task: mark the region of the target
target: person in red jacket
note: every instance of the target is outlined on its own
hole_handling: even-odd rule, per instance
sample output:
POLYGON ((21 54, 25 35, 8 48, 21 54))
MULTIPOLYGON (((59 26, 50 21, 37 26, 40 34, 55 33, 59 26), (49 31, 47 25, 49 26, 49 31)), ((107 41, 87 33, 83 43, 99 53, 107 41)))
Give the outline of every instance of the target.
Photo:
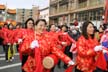
POLYGON ((13 44, 14 46, 14 35, 13 26, 14 25, 10 24, 8 25, 8 29, 6 33, 6 38, 5 36, 6 40, 6 53, 5 51, 6 55, 6 62, 12 61, 14 53, 13 44), (10 51, 10 52, 9 53, 9 51, 10 51))
MULTIPOLYGON (((28 57, 28 56, 27 52, 26 54, 21 52, 21 48, 24 46, 22 45, 24 40, 26 37, 27 36, 31 34, 32 32, 33 34, 34 29, 33 31, 34 21, 32 18, 28 18, 25 23, 25 28, 24 29, 22 28, 19 30, 15 38, 16 43, 20 44, 19 45, 19 48, 18 49, 20 54, 20 58, 22 63, 22 68, 23 66, 25 63, 28 57)), ((23 69, 22 70, 22 72, 25 72, 23 69)))
POLYGON ((2 34, 3 32, 2 37, 4 39, 3 42, 3 50, 5 53, 6 45, 6 34, 8 30, 8 24, 7 26, 6 22, 2 28, 2 34))
MULTIPOLYGON (((58 36, 60 43, 61 41, 62 49, 61 50, 67 55, 71 58, 72 58, 72 53, 69 53, 70 47, 73 42, 75 44, 76 43, 75 40, 70 37, 67 32, 68 31, 68 27, 66 25, 62 25, 61 27, 61 31, 60 31, 58 36)), ((60 64, 62 62, 59 61, 58 65, 59 69, 61 67, 60 64)), ((67 65, 64 64, 64 68, 67 68, 67 65)))
POLYGON ((88 21, 87 21, 83 23, 82 30, 82 34, 78 40, 77 43, 76 47, 77 45, 76 49, 77 47, 77 52, 76 67, 75 72, 103 72, 102 69, 106 69, 106 65, 104 57, 102 51, 102 46, 100 45, 99 44, 97 40, 95 39, 94 34, 94 26, 92 22, 88 21))
POLYGON ((44 32, 45 24, 46 26, 46 21, 44 19, 40 19, 36 21, 35 26, 36 29, 35 29, 34 33, 32 33, 26 37, 23 43, 21 50, 22 53, 26 53, 30 55, 29 56, 26 62, 23 67, 23 69, 27 72, 50 72, 50 69, 47 69, 44 67, 42 62, 45 57, 51 54, 53 54, 57 56, 57 57, 61 59, 66 63, 70 65, 73 65, 74 64, 72 60, 71 62, 71 59, 68 57, 58 48, 57 47, 55 43, 52 38, 48 33, 44 32))
POLYGON ((22 27, 21 23, 19 23, 16 25, 16 29, 14 31, 14 41, 16 44, 17 50, 18 52, 19 45, 17 41, 17 36, 19 33, 21 29, 22 31, 22 27))

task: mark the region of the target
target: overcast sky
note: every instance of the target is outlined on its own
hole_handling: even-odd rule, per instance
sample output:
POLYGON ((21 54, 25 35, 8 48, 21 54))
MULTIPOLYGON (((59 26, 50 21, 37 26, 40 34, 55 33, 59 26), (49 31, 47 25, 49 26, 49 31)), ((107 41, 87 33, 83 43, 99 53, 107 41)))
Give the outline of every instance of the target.
POLYGON ((10 8, 14 8, 12 9, 17 8, 25 8, 29 9, 33 7, 31 6, 34 5, 39 6, 40 9, 44 8, 48 6, 49 6, 49 0, 0 0, 0 4, 6 4, 7 2, 7 7, 10 8))

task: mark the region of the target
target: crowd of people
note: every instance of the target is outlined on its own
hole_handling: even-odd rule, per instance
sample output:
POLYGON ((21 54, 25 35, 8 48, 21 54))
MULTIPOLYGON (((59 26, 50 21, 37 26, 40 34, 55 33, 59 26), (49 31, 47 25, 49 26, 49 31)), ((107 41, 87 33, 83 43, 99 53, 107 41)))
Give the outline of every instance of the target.
POLYGON ((4 26, 0 29, 0 33, 1 43, 3 47, 3 51, 5 52, 5 58, 6 62, 9 62, 13 60, 14 59, 14 55, 16 50, 18 51, 20 55, 20 59, 22 64, 22 72, 54 72, 55 66, 56 66, 59 68, 63 67, 65 70, 65 72, 72 72, 73 70, 76 72, 107 72, 108 70, 108 29, 103 27, 102 24, 99 29, 90 21, 85 21, 79 29, 76 25, 71 24, 69 28, 66 24, 59 26, 58 26, 54 24, 50 24, 47 28, 47 23, 45 19, 38 19, 35 23, 34 20, 31 18, 30 18, 25 22, 25 26, 24 29, 20 23, 18 23, 15 28, 11 23, 9 24, 4 24, 4 26), (65 62, 63 66, 61 66, 61 61, 65 62))

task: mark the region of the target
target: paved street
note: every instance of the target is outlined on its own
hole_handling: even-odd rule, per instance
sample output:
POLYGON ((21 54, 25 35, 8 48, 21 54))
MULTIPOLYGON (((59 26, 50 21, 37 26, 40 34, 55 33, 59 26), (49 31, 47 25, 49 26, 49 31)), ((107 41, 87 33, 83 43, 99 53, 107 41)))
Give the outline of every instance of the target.
MULTIPOLYGON (((21 72, 21 64, 19 58, 19 54, 17 52, 15 55, 15 59, 11 62, 7 63, 5 60, 5 54, 3 53, 3 49, 1 45, 0 47, 0 72, 21 72)), ((54 71, 55 72, 64 72, 64 69, 63 68, 59 69, 56 67, 54 71)), ((62 66, 63 66, 63 65, 62 64, 62 66)))
POLYGON ((8 64, 5 60, 5 54, 3 53, 3 49, 0 45, 0 72, 21 72, 21 64, 19 59, 19 55, 20 54, 16 53, 14 58, 15 58, 12 62, 8 62, 8 64))

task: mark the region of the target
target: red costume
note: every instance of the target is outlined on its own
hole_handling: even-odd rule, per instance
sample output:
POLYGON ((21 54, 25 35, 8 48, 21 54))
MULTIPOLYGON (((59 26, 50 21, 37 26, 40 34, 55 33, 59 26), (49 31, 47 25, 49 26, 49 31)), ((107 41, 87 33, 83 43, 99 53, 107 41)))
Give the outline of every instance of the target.
POLYGON ((96 66, 97 68, 98 66, 99 68, 104 67, 105 66, 105 62, 104 65, 103 63, 104 61, 104 59, 100 59, 98 58, 100 57, 98 53, 103 54, 99 52, 95 52, 94 49, 95 46, 99 44, 98 43, 96 39, 90 39, 92 38, 86 39, 82 36, 78 39, 77 46, 77 51, 78 53, 76 62, 77 64, 77 69, 78 69, 84 72, 94 72, 92 71, 96 69, 96 66), (99 63, 100 60, 101 60, 101 64, 99 63), (99 66, 100 66, 101 65, 101 66, 102 67, 100 67, 99 66), (103 66, 102 65, 103 64, 103 65, 103 66))
MULTIPOLYGON (((70 45, 73 43, 75 43, 75 41, 67 34, 69 33, 63 32, 59 32, 59 33, 58 37, 60 42, 66 42, 68 47, 70 45)), ((62 46, 62 51, 64 52, 66 46, 62 46)))
POLYGON ((48 33, 53 40, 54 42, 58 47, 58 48, 62 49, 62 45, 60 40, 59 42, 59 34, 60 33, 51 31, 48 33))
POLYGON ((32 33, 33 34, 28 35, 25 39, 22 46, 21 51, 22 53, 26 53, 30 55, 27 61, 23 67, 23 69, 27 72, 50 72, 50 70, 44 68, 42 64, 43 58, 51 54, 53 54, 57 56, 57 57, 61 59, 66 63, 67 63, 72 60, 64 54, 63 54, 61 50, 56 47, 56 45, 50 35, 44 33, 40 34, 36 34, 32 33), (35 53, 35 56, 33 56, 33 50, 30 49, 30 45, 32 41, 35 41, 33 40, 37 40, 39 44, 39 47, 34 49, 35 53), (35 66, 32 65, 35 64, 35 66), (33 59, 34 57, 34 61, 33 59))
POLYGON ((2 28, 2 32, 3 32, 2 38, 4 39, 3 44, 7 44, 7 37, 8 29, 6 28, 2 28))
POLYGON ((8 30, 7 35, 7 41, 5 42, 12 44, 14 44, 15 40, 14 42, 14 30, 8 30))
POLYGON ((17 29, 14 34, 15 34, 15 42, 17 43, 19 39, 22 39, 22 41, 19 45, 19 49, 18 47, 20 54, 20 58, 22 61, 22 52, 20 52, 20 50, 22 46, 24 40, 26 36, 31 35, 29 34, 33 33, 33 29, 17 29), (18 32, 17 34, 15 33, 18 32))

